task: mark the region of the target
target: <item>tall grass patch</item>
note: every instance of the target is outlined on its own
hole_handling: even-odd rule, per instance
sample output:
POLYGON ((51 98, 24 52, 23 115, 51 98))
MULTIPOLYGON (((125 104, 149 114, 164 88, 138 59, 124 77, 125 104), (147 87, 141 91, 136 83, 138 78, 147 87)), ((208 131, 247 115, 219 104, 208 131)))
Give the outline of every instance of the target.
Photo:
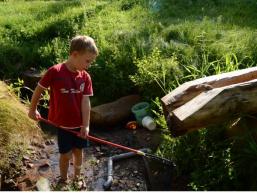
POLYGON ((31 67, 34 67, 38 69, 43 68, 47 68, 52 65, 67 58, 67 50, 69 39, 79 33, 79 30, 85 22, 84 7, 80 1, 48 1, 44 2, 36 1, 15 1, 15 7, 13 2, 1 2, 0 11, 0 44, 1 42, 0 50, 1 56, 0 63, 2 67, 0 71, 0 77, 13 77, 19 75, 20 71, 25 70, 31 67), (5 16, 8 12, 8 18, 5 16))
POLYGON ((6 85, 2 82, 0 82, 0 128, 1 126, 0 135, 0 142, 1 146, 0 151, 1 160, 0 161, 0 168, 2 171, 6 171, 11 168, 10 164, 12 163, 16 165, 14 166, 19 166, 21 163, 22 157, 26 151, 30 143, 35 140, 42 140, 40 130, 36 123, 28 118, 26 109, 8 90, 6 85))

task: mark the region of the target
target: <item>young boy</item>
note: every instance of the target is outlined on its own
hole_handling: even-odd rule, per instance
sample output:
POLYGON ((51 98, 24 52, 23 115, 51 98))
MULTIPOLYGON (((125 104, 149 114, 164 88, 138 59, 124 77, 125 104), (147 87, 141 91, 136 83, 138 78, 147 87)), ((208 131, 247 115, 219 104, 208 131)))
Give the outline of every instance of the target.
MULTIPOLYGON (((87 136, 89 132, 90 109, 91 107, 89 97, 93 95, 92 82, 89 74, 85 71, 95 59, 98 54, 98 50, 93 39, 87 36, 76 36, 71 40, 68 60, 62 63, 51 66, 39 82, 32 96, 30 109, 28 115, 32 119, 37 120, 40 115, 37 110, 37 106, 41 93, 46 89, 50 87, 50 104, 48 116, 48 120, 61 127, 79 132, 83 136, 87 136)), ((58 128, 58 144, 60 156, 59 163, 61 179, 62 183, 67 183, 68 175, 69 162, 73 154, 74 174, 75 178, 79 177, 83 158, 83 153, 82 148, 86 147, 85 140, 79 138, 67 131, 58 128)))

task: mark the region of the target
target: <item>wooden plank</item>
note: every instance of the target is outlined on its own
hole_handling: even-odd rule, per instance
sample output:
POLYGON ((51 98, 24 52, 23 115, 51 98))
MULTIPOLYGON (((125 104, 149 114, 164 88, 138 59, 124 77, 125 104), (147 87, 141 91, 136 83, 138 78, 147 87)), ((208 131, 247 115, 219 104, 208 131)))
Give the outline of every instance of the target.
POLYGON ((201 128, 226 121, 239 116, 243 114, 253 113, 257 113, 257 79, 249 81, 219 88, 215 88, 211 90, 203 92, 188 102, 176 109, 169 113, 167 122, 170 129, 173 135, 178 135, 201 128))
POLYGON ((197 79, 183 84, 168 94, 161 99, 162 104, 164 113, 167 119, 168 114, 175 109, 181 106, 192 99, 196 96, 200 94, 201 92, 209 90, 213 88, 217 88, 240 83, 249 81, 257 78, 257 67, 251 67, 253 68, 249 68, 241 70, 225 73, 197 79))

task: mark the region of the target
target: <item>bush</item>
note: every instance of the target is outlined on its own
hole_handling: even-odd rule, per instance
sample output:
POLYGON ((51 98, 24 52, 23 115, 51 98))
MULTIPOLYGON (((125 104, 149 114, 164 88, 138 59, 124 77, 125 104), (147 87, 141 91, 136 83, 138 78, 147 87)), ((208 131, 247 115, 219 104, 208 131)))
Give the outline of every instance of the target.
POLYGON ((139 86, 141 92, 146 96, 150 98, 157 96, 161 96, 168 93, 171 89, 177 86, 176 80, 179 79, 180 70, 178 66, 178 62, 176 57, 177 56, 173 55, 169 58, 165 58, 161 56, 161 53, 158 48, 155 48, 152 53, 148 56, 146 56, 141 59, 135 59, 134 63, 137 67, 137 74, 130 76, 131 80, 135 83, 135 85, 139 86))

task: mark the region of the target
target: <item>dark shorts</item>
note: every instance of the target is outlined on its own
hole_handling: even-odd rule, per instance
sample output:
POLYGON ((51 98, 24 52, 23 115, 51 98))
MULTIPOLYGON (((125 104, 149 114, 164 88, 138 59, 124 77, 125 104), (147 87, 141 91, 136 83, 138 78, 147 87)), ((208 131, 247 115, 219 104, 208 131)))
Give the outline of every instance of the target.
MULTIPOLYGON (((87 141, 86 139, 82 139, 69 132, 62 129, 58 129, 57 138, 58 136, 58 141, 59 153, 67 153, 73 149, 74 148, 82 149, 83 148, 87 147, 87 141)), ((80 132, 80 128, 76 128, 71 130, 74 130, 72 131, 80 132)))

